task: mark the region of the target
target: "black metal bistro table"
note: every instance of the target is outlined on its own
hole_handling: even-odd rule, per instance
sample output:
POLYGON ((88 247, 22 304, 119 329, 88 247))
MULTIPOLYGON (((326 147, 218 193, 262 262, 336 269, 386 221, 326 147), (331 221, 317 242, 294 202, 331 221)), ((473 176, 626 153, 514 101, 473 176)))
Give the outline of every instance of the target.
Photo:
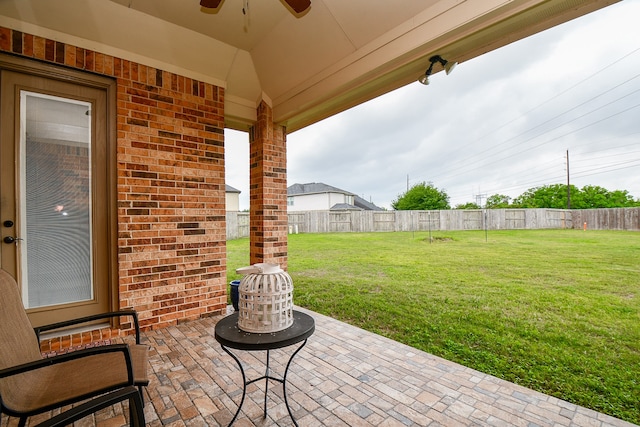
POLYGON ((234 423, 240 412, 245 398, 247 385, 265 379, 264 419, 267 415, 267 401, 268 381, 273 380, 282 383, 285 404, 289 414, 295 426, 299 426, 294 418, 288 403, 286 389, 286 379, 289 368, 294 357, 304 346, 308 338, 315 332, 315 322, 312 317, 299 311, 293 310, 294 323, 287 329, 271 333, 250 333, 237 328, 238 312, 232 314, 220 320, 215 327, 215 338, 221 345, 222 349, 234 359, 239 367, 243 380, 243 391, 241 400, 236 413, 228 426, 234 423), (239 359, 228 348, 246 351, 267 351, 265 376, 247 381, 243 367, 239 359), (270 350, 278 349, 296 344, 303 342, 292 354, 287 364, 282 378, 272 377, 269 371, 269 364, 270 350))

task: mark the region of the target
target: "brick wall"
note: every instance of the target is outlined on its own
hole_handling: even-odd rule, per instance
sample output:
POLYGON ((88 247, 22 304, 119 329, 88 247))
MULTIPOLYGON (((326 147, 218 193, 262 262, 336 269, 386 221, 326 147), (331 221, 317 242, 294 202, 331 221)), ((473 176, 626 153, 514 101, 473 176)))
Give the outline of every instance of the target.
POLYGON ((117 80, 117 124, 118 260, 120 308, 133 308, 138 310, 142 328, 147 329, 174 324, 182 320, 222 313, 226 308, 226 276, 224 146, 224 90, 216 86, 112 56, 0 27, 0 51, 6 52, 112 77, 117 80))

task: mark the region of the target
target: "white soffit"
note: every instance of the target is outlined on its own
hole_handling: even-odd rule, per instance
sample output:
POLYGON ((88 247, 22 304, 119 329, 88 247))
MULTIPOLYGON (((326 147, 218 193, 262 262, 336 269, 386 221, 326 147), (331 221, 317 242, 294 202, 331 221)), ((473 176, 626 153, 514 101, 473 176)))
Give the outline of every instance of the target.
POLYGON ((526 36, 615 2, 607 0, 312 0, 311 9, 295 17, 281 0, 224 0, 217 11, 201 8, 198 0, 0 0, 0 25, 124 58, 214 84, 225 88, 225 119, 228 126, 244 130, 255 121, 255 108, 260 100, 267 100, 274 109, 274 120, 283 125, 291 132, 413 81, 423 72, 431 55, 438 53, 451 60, 461 62, 526 36))

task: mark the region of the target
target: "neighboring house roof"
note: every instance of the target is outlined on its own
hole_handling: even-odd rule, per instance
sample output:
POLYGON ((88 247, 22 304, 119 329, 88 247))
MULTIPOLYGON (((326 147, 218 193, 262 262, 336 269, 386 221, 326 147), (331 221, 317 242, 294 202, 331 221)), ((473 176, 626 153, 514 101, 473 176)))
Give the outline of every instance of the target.
POLYGON ((331 207, 330 210, 370 210, 381 211, 383 209, 370 202, 367 201, 354 193, 346 191, 336 187, 322 183, 309 183, 301 184, 297 183, 287 187, 287 194, 289 197, 293 196, 328 193, 339 193, 351 196, 354 196, 354 205, 343 203, 339 203, 331 207))
POLYGON ((287 195, 290 196, 312 194, 326 193, 330 192, 337 193, 342 193, 347 195, 351 195, 355 196, 355 194, 323 183, 309 183, 301 184, 297 183, 292 185, 287 188, 287 195))
POLYGON ((383 209, 372 203, 367 201, 364 199, 356 195, 355 198, 354 202, 355 206, 364 209, 362 210, 367 210, 382 211, 383 209))
POLYGON ((241 193, 241 191, 227 184, 225 184, 225 192, 228 193, 241 193))
POLYGON ((332 211, 362 211, 363 209, 350 204, 344 203, 338 203, 336 204, 329 209, 332 211))

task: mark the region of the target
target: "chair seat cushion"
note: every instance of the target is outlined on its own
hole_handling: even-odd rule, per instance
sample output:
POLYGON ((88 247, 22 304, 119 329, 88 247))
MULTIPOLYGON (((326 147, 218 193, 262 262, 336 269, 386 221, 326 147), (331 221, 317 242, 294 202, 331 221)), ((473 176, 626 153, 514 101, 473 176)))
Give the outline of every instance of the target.
MULTIPOLYGON (((6 378, 2 380, 2 394, 3 406, 12 412, 21 413, 42 412, 47 409, 82 400, 99 392, 105 392, 125 385, 128 381, 124 352, 112 352, 93 355, 76 359, 6 378)), ((144 345, 131 345, 130 349, 134 370, 134 383, 139 386, 148 384, 147 364, 148 360, 148 347, 144 345)))

